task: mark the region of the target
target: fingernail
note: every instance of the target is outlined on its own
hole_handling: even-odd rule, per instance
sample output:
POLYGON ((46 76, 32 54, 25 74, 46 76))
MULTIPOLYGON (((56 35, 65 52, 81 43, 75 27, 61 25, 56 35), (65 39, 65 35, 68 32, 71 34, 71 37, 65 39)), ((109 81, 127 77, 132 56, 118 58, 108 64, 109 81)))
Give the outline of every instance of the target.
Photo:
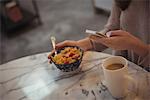
POLYGON ((112 36, 111 35, 111 32, 107 32, 106 35, 108 37, 112 36))

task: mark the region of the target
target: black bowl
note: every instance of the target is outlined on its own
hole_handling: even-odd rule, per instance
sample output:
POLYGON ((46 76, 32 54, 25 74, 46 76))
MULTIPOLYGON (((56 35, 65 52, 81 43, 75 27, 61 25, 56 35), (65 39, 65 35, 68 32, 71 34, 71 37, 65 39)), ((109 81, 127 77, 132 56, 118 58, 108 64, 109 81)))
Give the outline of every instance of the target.
POLYGON ((58 55, 61 51, 62 50, 63 50, 67 47, 71 47, 79 49, 82 54, 79 60, 76 61, 72 63, 68 64, 59 64, 55 63, 55 60, 54 62, 52 58, 53 56, 54 58, 55 53, 52 54, 52 57, 50 57, 50 58, 52 62, 53 63, 54 63, 57 68, 64 72, 69 72, 74 71, 79 68, 80 64, 82 60, 84 51, 78 47, 76 46, 66 46, 62 48, 57 50, 58 51, 56 51, 58 55))

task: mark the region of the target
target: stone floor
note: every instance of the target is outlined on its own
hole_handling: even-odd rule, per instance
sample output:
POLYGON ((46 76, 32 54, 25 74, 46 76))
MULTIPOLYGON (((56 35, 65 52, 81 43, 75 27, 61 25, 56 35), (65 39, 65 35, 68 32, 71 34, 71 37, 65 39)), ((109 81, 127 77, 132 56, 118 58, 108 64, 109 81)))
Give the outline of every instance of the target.
POLYGON ((85 29, 100 30, 101 30, 106 23, 108 18, 109 17, 103 14, 95 14, 93 9, 91 0, 37 0, 37 3, 39 7, 41 18, 41 19, 43 23, 42 25, 38 26, 34 24, 29 25, 20 31, 16 33, 8 33, 14 35, 10 36, 1 36, 0 34, 1 40, 1 44, 0 42, 1 47, 0 51, 1 55, 1 58, 0 63, 5 63, 11 60, 25 56, 34 54, 38 53, 51 51, 51 47, 50 38, 51 35, 55 36, 57 40, 57 42, 60 42, 66 40, 76 40, 81 39, 87 36, 84 32, 85 32, 85 29))

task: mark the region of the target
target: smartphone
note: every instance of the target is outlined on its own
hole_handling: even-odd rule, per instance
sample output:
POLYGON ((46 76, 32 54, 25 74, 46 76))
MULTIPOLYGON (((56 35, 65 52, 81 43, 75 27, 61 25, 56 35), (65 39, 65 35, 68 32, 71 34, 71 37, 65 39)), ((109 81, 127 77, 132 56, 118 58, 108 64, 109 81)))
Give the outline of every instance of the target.
POLYGON ((96 31, 86 29, 86 32, 85 33, 93 35, 100 37, 108 37, 106 35, 96 31))

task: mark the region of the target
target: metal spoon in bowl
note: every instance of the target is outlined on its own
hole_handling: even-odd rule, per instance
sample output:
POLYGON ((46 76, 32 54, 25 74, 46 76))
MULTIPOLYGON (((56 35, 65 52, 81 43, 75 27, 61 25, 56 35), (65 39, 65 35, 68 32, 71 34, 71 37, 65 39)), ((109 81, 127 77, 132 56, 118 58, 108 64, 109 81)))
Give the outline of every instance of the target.
POLYGON ((51 40, 53 48, 55 52, 55 56, 57 54, 56 49, 56 38, 53 36, 51 36, 51 40))

